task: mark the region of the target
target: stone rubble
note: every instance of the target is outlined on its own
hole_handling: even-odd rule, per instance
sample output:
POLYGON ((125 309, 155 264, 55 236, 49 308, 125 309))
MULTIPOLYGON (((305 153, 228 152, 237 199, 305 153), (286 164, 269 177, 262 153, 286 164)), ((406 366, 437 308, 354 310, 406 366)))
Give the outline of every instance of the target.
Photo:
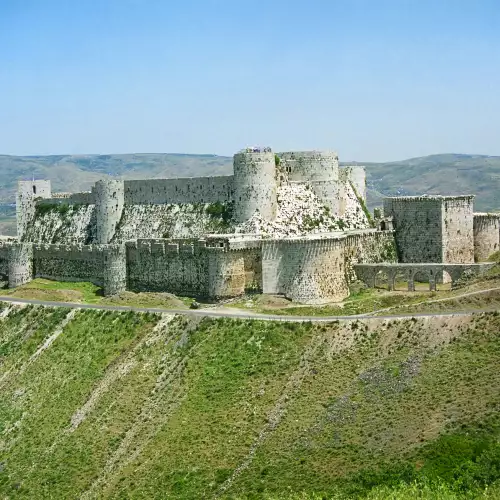
POLYGON ((346 189, 346 207, 344 217, 340 218, 332 216, 328 208, 320 201, 307 184, 294 183, 283 185, 278 188, 278 212, 275 221, 271 222, 265 219, 256 213, 246 222, 235 227, 235 233, 252 233, 272 237, 301 236, 308 234, 313 234, 348 230, 361 229, 369 227, 369 222, 354 192, 349 185, 346 189))

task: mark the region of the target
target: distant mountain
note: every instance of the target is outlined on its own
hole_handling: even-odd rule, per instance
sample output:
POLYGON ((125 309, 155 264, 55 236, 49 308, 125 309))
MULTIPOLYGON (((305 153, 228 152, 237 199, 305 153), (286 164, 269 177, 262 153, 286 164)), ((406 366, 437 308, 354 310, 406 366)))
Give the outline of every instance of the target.
POLYGON ((500 210, 500 156, 492 156, 456 154, 440 154, 387 163, 363 163, 367 168, 367 177, 369 202, 371 206, 379 204, 382 196, 423 194, 476 194, 474 205, 476 211, 491 211, 500 210))
MULTIPOLYGON (((214 155, 168 154, 112 154, 106 155, 13 156, 0 155, 0 203, 12 203, 15 198, 16 182, 21 179, 43 178, 52 180, 54 191, 75 191, 88 190, 95 181, 104 177, 141 178, 157 178, 226 175, 232 173, 232 158, 214 155)), ((500 210, 500 157, 456 154, 440 154, 387 163, 359 163, 367 166, 368 203, 370 207, 379 205, 383 196, 390 195, 423 194, 476 194, 475 209, 480 210, 500 210)))

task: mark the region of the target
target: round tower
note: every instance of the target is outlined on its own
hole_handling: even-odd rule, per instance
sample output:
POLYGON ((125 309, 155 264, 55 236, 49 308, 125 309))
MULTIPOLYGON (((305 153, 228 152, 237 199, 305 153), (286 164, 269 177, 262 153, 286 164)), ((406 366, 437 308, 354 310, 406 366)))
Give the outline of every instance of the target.
POLYGON ((264 218, 271 221, 275 219, 277 208, 277 189, 275 156, 272 151, 267 150, 262 152, 243 152, 235 154, 233 159, 234 171, 234 215, 236 222, 243 222, 249 219, 257 212, 264 218))
POLYGON ((339 167, 338 156, 336 152, 328 151, 302 151, 298 152, 287 152, 279 153, 280 162, 280 166, 286 173, 290 182, 301 182, 309 184, 316 195, 325 205, 329 207, 333 215, 338 216, 340 211, 340 198, 339 167))
POLYGON ((121 219, 124 203, 124 182, 121 180, 101 180, 96 183, 94 187, 96 220, 96 243, 101 244, 106 244, 110 243, 115 233, 117 225, 121 219))
POLYGON ((13 288, 29 282, 33 279, 33 246, 29 243, 13 243, 9 250, 8 271, 9 288, 13 288))
POLYGON ((105 296, 108 296, 118 294, 126 290, 126 259, 125 244, 113 244, 107 246, 104 251, 103 260, 103 292, 105 296))

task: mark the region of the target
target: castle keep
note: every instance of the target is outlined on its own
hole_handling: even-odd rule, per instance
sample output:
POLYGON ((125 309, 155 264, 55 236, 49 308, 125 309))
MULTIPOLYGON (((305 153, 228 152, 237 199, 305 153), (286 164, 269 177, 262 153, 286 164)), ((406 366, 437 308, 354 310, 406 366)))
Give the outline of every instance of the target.
POLYGON ((384 200, 384 216, 375 222, 365 207, 366 185, 364 168, 359 166, 339 167, 337 153, 313 151, 274 153, 268 148, 250 148, 235 154, 233 176, 166 179, 130 180, 109 179, 98 181, 88 193, 52 193, 49 181, 20 181, 17 195, 18 241, 0 241, 0 272, 11 286, 17 286, 37 277, 74 281, 90 281, 103 287, 105 294, 115 294, 127 289, 137 291, 165 291, 183 295, 216 299, 240 295, 249 290, 283 295, 298 302, 314 304, 341 300, 348 296, 350 282, 369 275, 374 264, 453 264, 474 269, 474 259, 482 261, 499 249, 499 215, 473 213, 473 196, 396 197, 384 200))

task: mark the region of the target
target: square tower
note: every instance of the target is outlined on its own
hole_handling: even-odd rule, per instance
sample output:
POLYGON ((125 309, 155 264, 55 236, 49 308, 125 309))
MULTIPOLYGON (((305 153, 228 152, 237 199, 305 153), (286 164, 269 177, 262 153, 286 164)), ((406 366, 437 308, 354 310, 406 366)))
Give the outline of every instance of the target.
POLYGON ((384 198, 384 214, 393 217, 393 221, 399 261, 403 263, 474 263, 473 212, 473 194, 462 196, 416 196, 384 198))

